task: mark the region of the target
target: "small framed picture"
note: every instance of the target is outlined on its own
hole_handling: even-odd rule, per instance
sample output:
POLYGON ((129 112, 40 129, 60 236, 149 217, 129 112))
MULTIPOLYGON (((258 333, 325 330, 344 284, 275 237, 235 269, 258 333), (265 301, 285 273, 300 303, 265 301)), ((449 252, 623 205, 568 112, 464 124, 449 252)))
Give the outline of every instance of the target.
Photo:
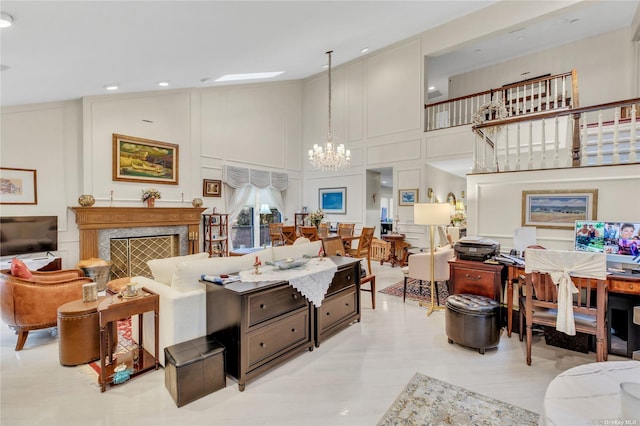
POLYGON ((208 197, 221 197, 222 180, 218 180, 204 179, 203 182, 203 196, 208 197))
POLYGON ((319 206, 325 213, 338 214, 346 214, 346 187, 340 187, 336 188, 319 188, 319 206))
POLYGON ((36 170, 28 169, 6 168, 0 168, 0 204, 37 204, 37 183, 36 170))
POLYGON ((413 205, 418 202, 418 189, 400 189, 398 198, 400 206, 409 206, 413 205))

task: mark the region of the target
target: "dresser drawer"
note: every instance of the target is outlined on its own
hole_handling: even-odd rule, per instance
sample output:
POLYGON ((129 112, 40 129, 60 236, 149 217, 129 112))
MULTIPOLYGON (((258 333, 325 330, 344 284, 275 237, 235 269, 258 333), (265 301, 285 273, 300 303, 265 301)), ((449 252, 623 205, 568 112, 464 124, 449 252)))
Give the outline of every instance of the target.
POLYGON ((336 272, 332 281, 326 293, 325 298, 344 289, 348 287, 356 284, 357 275, 357 270, 359 270, 355 265, 347 267, 336 272))
POLYGON ((336 295, 336 297, 326 301, 318 308, 317 325, 319 332, 322 333, 327 329, 331 327, 335 324, 357 313, 356 295, 355 291, 345 291, 344 294, 336 295))
POLYGON ((247 371, 259 365, 264 361, 268 361, 272 357, 279 353, 297 345, 310 341, 310 322, 309 309, 302 311, 280 320, 276 323, 263 327, 257 329, 247 334, 247 371))
POLYGON ((304 296, 291 286, 287 285, 248 296, 249 315, 248 322, 249 326, 252 326, 307 305, 308 303, 304 296))
POLYGON ((609 277, 608 290, 610 292, 631 294, 640 295, 640 281, 635 281, 619 280, 609 277))
POLYGON ((495 272, 461 267, 456 267, 451 270, 453 286, 452 294, 471 294, 484 296, 496 299, 496 294, 496 280, 500 281, 499 274, 497 277, 495 272))

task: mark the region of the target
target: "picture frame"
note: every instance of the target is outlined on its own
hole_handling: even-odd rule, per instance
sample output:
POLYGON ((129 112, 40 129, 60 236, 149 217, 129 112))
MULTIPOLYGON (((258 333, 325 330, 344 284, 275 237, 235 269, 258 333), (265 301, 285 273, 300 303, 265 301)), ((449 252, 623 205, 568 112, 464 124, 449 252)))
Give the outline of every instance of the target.
POLYGON ((323 212, 333 214, 346 214, 346 187, 339 187, 335 188, 319 188, 319 207, 323 212))
POLYGON ((8 168, 0 167, 0 204, 27 205, 31 204, 33 205, 37 204, 37 171, 33 169, 8 168))
POLYGON ((112 141, 113 145, 112 176, 113 181, 142 182, 160 184, 179 185, 179 146, 174 144, 118 134, 113 134, 112 141))
POLYGON ((400 206, 411 206, 418 202, 419 198, 418 199, 419 189, 401 189, 397 192, 399 193, 398 198, 400 206))
POLYGON ((562 229, 573 229, 576 220, 597 220, 598 189, 579 189, 577 190, 531 190, 522 192, 522 226, 534 226, 539 228, 562 229))
POLYGON ((222 180, 203 179, 203 196, 208 197, 221 197, 222 185, 222 180))

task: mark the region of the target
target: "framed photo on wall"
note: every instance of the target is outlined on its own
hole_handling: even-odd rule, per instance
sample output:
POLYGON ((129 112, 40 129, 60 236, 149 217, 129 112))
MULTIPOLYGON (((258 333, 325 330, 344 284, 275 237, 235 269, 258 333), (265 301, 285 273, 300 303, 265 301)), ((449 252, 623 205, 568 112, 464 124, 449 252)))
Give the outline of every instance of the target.
POLYGON ((541 228, 573 229, 575 220, 597 220, 597 203, 598 189, 588 189, 586 190, 542 190, 522 191, 522 226, 533 226, 541 228))
POLYGON ((222 180, 218 180, 204 179, 203 182, 203 196, 208 197, 221 197, 222 180))
POLYGON ((30 169, 6 168, 0 168, 0 204, 37 204, 37 175, 36 170, 30 169))
POLYGON ((346 187, 340 187, 336 188, 319 188, 319 206, 325 213, 338 214, 346 214, 346 187))
POLYGON ((418 202, 418 189, 400 189, 398 198, 400 206, 411 206, 418 202))
POLYGON ((178 145, 123 135, 113 134, 113 161, 112 180, 117 181, 141 182, 178 185, 179 149, 178 145))

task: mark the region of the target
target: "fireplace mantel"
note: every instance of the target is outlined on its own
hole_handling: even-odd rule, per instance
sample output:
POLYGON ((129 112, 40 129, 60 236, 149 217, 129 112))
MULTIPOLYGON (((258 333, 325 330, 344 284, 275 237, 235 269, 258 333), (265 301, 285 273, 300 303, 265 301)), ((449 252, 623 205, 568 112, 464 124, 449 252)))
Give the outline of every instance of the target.
POLYGON ((70 207, 76 213, 76 223, 80 232, 80 259, 87 259, 98 256, 98 230, 105 229, 135 227, 178 226, 184 225, 188 227, 189 245, 190 254, 198 251, 199 230, 202 212, 207 208, 197 207, 156 207, 152 208, 120 207, 70 207))

